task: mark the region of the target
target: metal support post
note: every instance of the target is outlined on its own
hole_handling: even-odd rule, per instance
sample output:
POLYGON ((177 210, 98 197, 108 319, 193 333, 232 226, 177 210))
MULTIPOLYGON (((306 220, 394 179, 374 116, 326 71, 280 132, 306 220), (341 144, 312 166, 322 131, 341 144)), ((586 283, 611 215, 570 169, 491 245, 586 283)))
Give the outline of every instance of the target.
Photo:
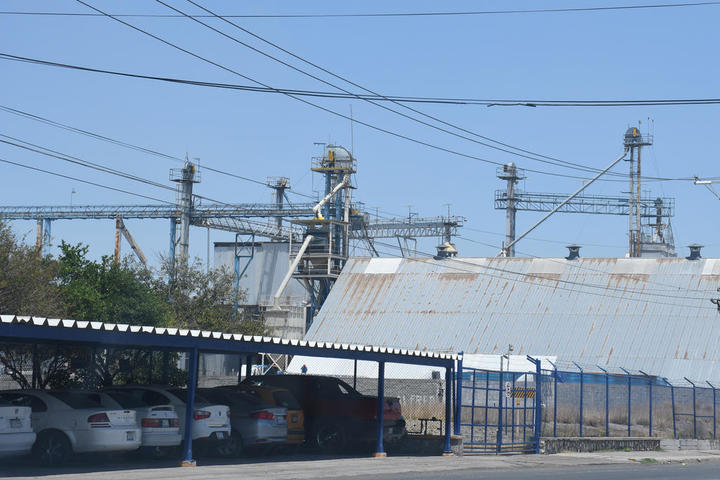
POLYGON ((170 218, 170 232, 168 261, 169 263, 169 279, 171 283, 174 278, 175 262, 176 240, 176 218, 170 218))
POLYGON ((353 380, 353 388, 356 389, 357 389, 357 359, 354 359, 354 363, 353 380))
POLYGON ((252 374, 252 364, 253 356, 252 354, 248 354, 246 358, 246 368, 245 379, 249 378, 252 374))
POLYGON ((195 347, 190 350, 189 366, 187 386, 187 398, 185 416, 184 447, 184 452, 181 466, 195 466, 196 463, 192 455, 192 430, 194 415, 195 399, 195 395, 198 370, 198 349, 195 347))
POLYGON ((373 456, 376 457, 386 457, 387 455, 384 450, 383 438, 384 422, 384 406, 385 402, 384 391, 385 362, 381 361, 378 364, 378 390, 377 413, 377 441, 376 450, 373 456))
POLYGON ((697 425, 696 392, 696 385, 690 380, 686 377, 683 378, 692 385, 693 401, 693 439, 697 439, 697 425))
POLYGON ((583 438, 583 423, 584 391, 584 370, 576 362, 572 362, 580 372, 580 394, 579 417, 579 436, 583 438))
POLYGON ((501 453, 502 449, 503 435, 503 415, 504 377, 502 367, 502 356, 501 359, 501 368, 499 376, 498 395, 498 417, 497 426, 496 449, 496 453, 501 453))
POLYGON ((241 384, 242 378, 242 374, 243 360, 243 356, 239 354, 238 359, 238 364, 237 381, 237 385, 241 384))
POLYGON ((463 362, 462 358, 463 352, 460 352, 457 363, 456 378, 456 402, 455 423, 454 434, 458 436, 461 434, 462 396, 462 384, 463 362))
POLYGON ((670 386, 671 390, 671 404, 672 408, 673 426, 673 438, 676 439, 677 437, 676 422, 675 403, 674 386, 672 385, 670 386))
POLYGON ((717 438, 717 419, 716 410, 717 406, 716 401, 716 387, 713 385, 708 381, 705 382, 711 387, 713 395, 713 439, 716 440, 717 438))
POLYGON ((552 365, 554 370, 553 373, 554 382, 553 389, 553 437, 557 437, 557 393, 558 373, 556 365, 552 362, 548 360, 548 362, 552 365))
MULTIPOLYGON (((149 380, 148 380, 150 384, 153 384, 154 359, 154 351, 151 349, 149 352, 149 380)), ((94 352, 93 354, 93 364, 94 362, 94 352)))
POLYGON ((627 425, 627 436, 629 437, 633 436, 631 434, 631 385, 632 375, 628 371, 621 367, 621 370, 627 374, 628 378, 628 402, 627 425))
POLYGON ((541 360, 527 356, 528 360, 535 364, 536 370, 536 376, 535 381, 536 385, 535 404, 535 434, 534 436, 535 450, 536 455, 540 453, 540 441, 542 426, 542 375, 541 360))
POLYGON ((43 239, 42 258, 49 254, 49 248, 51 245, 51 241, 52 237, 51 232, 51 226, 52 220, 47 218, 43 219, 44 224, 43 233, 43 239))
POLYGON ((446 380, 445 391, 446 396, 445 415, 445 442, 443 454, 445 456, 452 455, 451 444, 451 425, 452 403, 451 391, 452 391, 452 367, 446 367, 445 380, 446 380))
MULTIPOLYGON (((472 387, 471 391, 472 393, 471 406, 471 410, 470 433, 470 443, 474 443, 475 409, 476 385, 476 380, 477 372, 474 370, 472 370, 472 387)), ((487 401, 485 406, 485 410, 487 414, 487 401)), ((485 430, 487 430, 487 420, 485 423, 485 430)), ((486 392, 487 395, 487 389, 486 392)))
POLYGON ((653 382, 651 376, 641 370, 639 371, 648 378, 649 396, 649 432, 648 434, 651 438, 653 435, 653 382))
POLYGON ((605 436, 607 437, 611 436, 609 434, 609 375, 608 371, 598 365, 596 365, 600 370, 604 372, 605 380, 605 436))

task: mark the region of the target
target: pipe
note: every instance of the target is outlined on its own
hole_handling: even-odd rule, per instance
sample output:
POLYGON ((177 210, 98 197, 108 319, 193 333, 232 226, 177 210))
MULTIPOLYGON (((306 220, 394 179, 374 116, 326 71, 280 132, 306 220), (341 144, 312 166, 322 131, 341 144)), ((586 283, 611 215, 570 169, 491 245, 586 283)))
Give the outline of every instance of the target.
POLYGON ((343 180, 332 189, 313 209, 314 214, 316 219, 321 219, 322 217, 319 213, 324 204, 337 194, 337 192, 348 185, 350 181, 350 175, 345 173, 343 180))
POLYGON ((601 176, 607 172, 624 158, 628 151, 628 148, 625 148, 624 153, 620 156, 607 167, 567 198, 531 227, 525 232, 507 245, 505 245, 499 254, 500 256, 507 257, 509 252, 514 245, 530 233, 552 215, 578 195, 601 176))
POLYGON ((299 250, 297 255, 291 264, 284 278, 273 297, 273 307, 276 308, 278 307, 279 299, 291 278, 305 251, 314 237, 308 234, 304 241, 299 250))

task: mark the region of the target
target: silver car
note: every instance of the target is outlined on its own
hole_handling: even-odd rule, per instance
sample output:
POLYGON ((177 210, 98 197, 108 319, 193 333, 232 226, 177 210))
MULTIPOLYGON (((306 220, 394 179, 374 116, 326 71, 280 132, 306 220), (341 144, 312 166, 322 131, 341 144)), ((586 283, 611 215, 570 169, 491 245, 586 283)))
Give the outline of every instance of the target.
POLYGON ((230 441, 225 452, 220 452, 229 455, 240 455, 243 451, 256 447, 268 446, 286 443, 288 430, 287 423, 287 408, 266 405, 256 397, 240 391, 217 389, 199 389, 202 396, 213 402, 224 404, 230 406, 230 417, 232 430, 230 441))

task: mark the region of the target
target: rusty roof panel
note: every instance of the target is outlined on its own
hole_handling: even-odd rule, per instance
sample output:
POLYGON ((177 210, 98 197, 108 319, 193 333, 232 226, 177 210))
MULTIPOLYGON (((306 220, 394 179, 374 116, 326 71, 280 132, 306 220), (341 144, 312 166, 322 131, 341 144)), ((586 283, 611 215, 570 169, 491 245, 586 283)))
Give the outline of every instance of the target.
POLYGON ((525 258, 407 259, 391 262, 386 259, 355 258, 350 259, 305 338, 340 343, 370 344, 442 352, 463 352, 473 354, 503 353, 509 344, 514 344, 516 354, 547 355, 583 364, 643 371, 673 379, 685 377, 706 380, 720 380, 720 312, 709 300, 720 296, 720 260, 582 258, 570 261, 560 258, 529 259, 525 258))

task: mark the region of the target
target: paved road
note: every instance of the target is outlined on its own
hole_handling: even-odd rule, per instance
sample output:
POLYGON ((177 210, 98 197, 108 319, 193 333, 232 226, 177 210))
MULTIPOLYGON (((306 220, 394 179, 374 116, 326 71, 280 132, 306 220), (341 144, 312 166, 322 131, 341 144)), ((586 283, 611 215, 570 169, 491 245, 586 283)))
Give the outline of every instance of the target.
POLYGON ((57 469, 39 468, 29 461, 0 465, 0 477, 15 480, 35 479, 48 480, 194 480, 198 479, 219 480, 260 480, 283 479, 313 480, 428 479, 462 480, 467 479, 536 479, 545 480, 562 478, 586 480, 605 479, 657 480, 685 478, 701 480, 720 479, 720 451, 685 451, 681 452, 601 452, 590 454, 523 455, 452 457, 392 457, 384 458, 350 457, 324 457, 317 455, 300 455, 251 459, 226 460, 202 459, 196 468, 178 468, 176 461, 154 462, 93 455, 78 458, 71 464, 57 469))

